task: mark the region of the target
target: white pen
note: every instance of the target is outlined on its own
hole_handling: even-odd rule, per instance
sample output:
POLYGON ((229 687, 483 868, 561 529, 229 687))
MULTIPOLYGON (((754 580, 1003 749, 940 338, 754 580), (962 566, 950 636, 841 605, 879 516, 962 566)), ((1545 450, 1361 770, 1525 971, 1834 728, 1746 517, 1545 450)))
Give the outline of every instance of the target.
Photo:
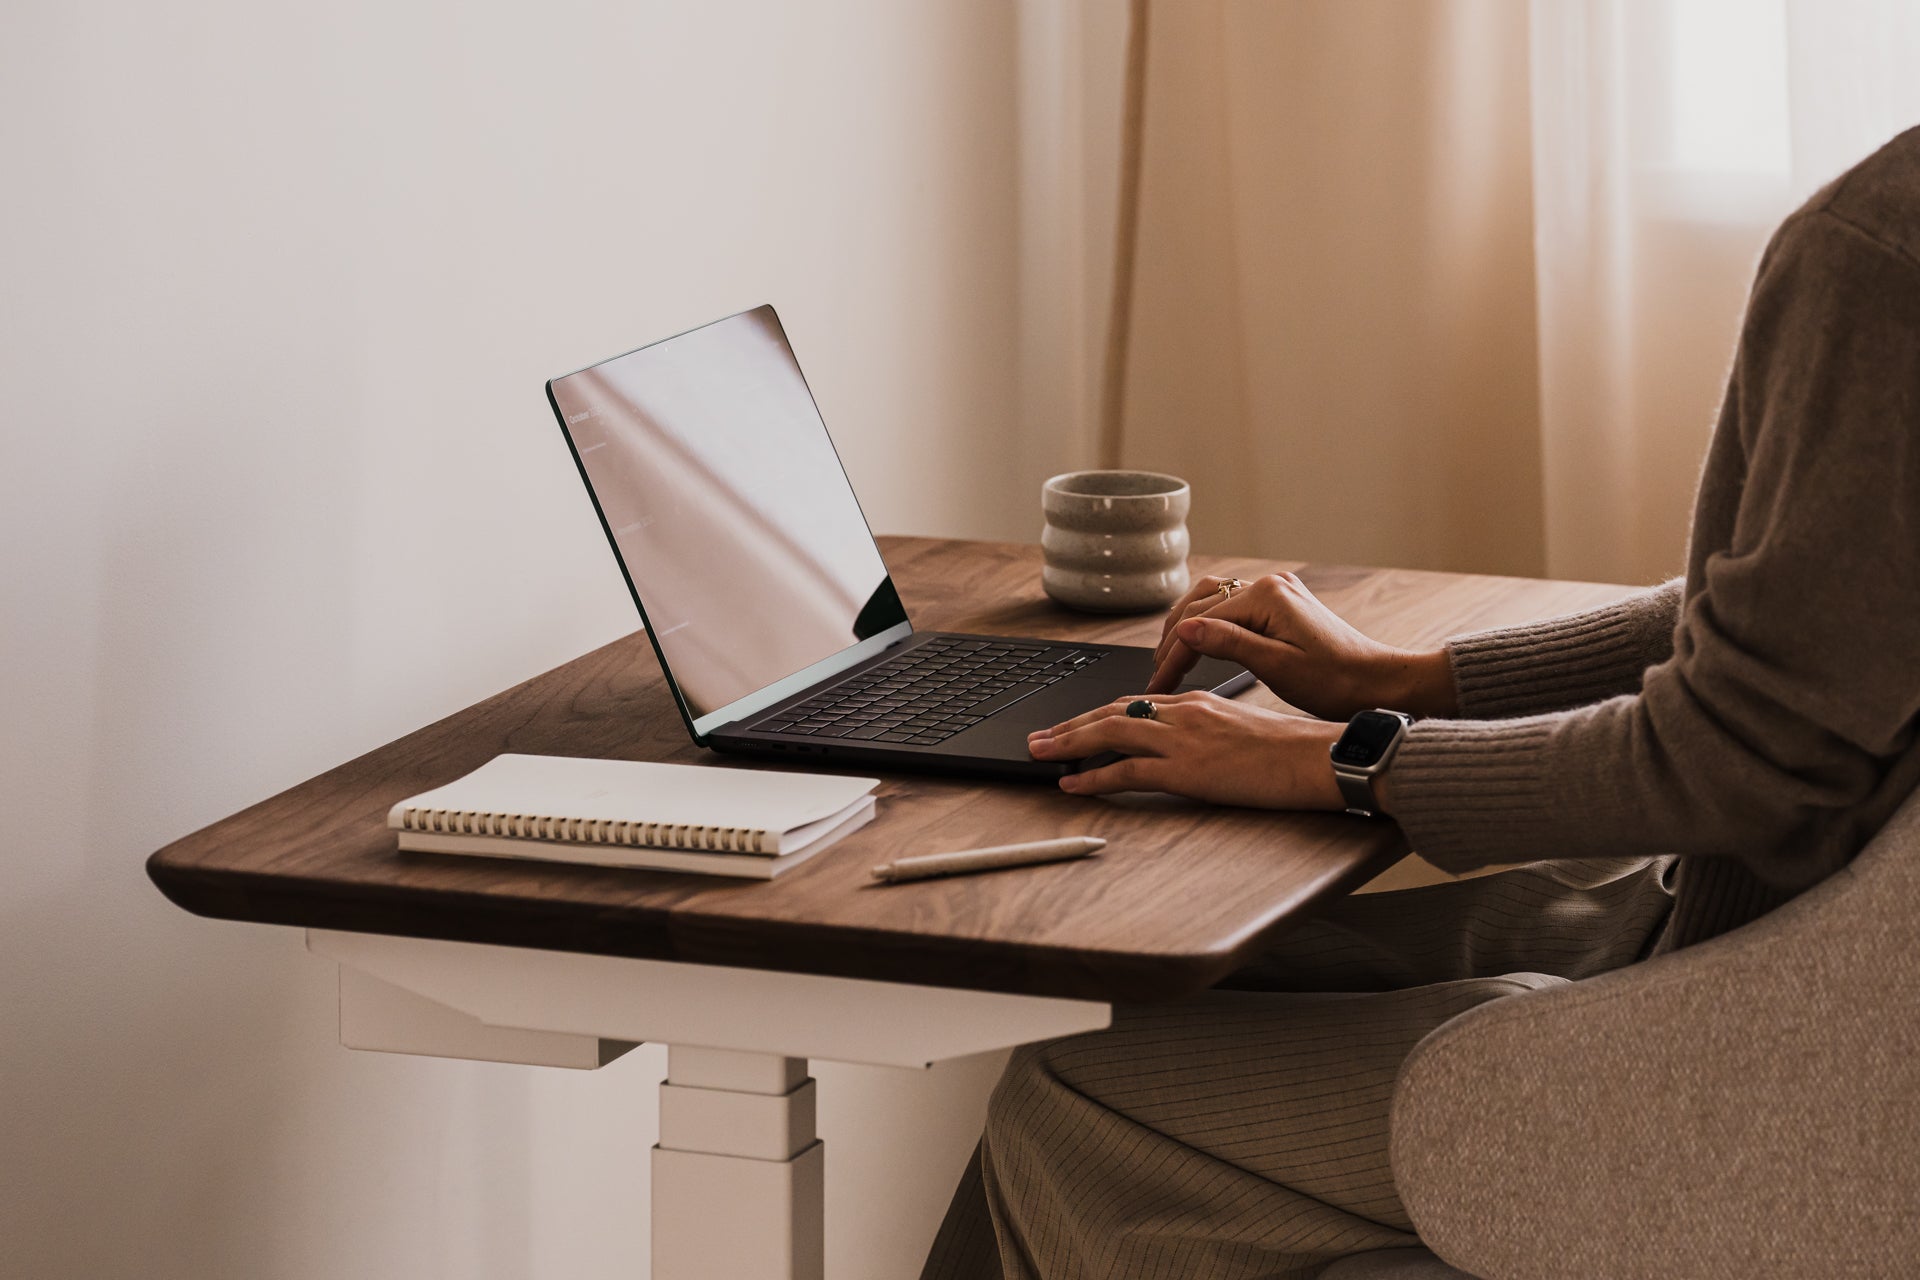
POLYGON ((1066 837, 1057 839, 903 858, 872 868, 875 879, 892 883, 1074 859, 1086 856, 1104 847, 1106 839, 1093 837, 1066 837))

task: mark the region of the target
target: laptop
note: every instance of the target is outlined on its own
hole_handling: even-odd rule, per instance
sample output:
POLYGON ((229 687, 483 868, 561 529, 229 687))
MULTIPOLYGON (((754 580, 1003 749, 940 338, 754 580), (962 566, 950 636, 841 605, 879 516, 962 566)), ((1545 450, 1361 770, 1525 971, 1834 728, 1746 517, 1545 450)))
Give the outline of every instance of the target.
MULTIPOLYGON (((1032 760, 1026 735, 1145 687, 1155 665, 1149 648, 916 630, 895 588, 775 311, 764 305, 551 380, 547 393, 693 741, 711 749, 799 763, 916 769, 1011 778, 1059 777, 1089 763, 1032 760)), ((1231 695, 1253 682, 1238 665, 1203 658, 1181 687, 1231 695)))

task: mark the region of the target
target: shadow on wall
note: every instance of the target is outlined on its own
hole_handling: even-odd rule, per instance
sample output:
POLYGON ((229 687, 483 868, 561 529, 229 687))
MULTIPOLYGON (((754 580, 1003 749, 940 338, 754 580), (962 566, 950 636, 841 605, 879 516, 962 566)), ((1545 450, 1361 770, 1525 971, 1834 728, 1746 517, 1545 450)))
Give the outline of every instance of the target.
MULTIPOLYGON (((339 549, 354 539, 352 451, 320 431, 266 430, 155 404, 166 425, 140 435, 101 472, 73 478, 101 539, 90 686, 75 680, 70 718, 44 727, 88 768, 82 799, 55 845, 9 849, 9 876, 27 892, 9 894, 0 935, 7 995, 5 1234, 10 1274, 169 1277, 296 1275, 304 1258, 323 1258, 333 1274, 526 1275, 525 1082, 501 1068, 350 1057, 334 1043, 334 978, 288 931, 194 920, 166 903, 143 875, 143 858, 161 843, 370 743, 349 741, 338 703, 354 683, 351 558, 339 549), (418 1216, 399 1232, 379 1230, 397 1200, 418 1216), (356 1148, 379 1154, 364 1167, 336 1156, 356 1148), (466 1117, 468 1132, 452 1131, 447 1116, 466 1117), (488 1160, 458 1158, 484 1144, 488 1160)), ((286 369, 257 370, 260 396, 287 396, 286 369)), ((326 417, 324 390, 309 408, 310 426, 326 417)))
MULTIPOLYGON (((163 902, 141 867, 157 845, 634 626, 632 610, 538 392, 542 378, 690 321, 778 298, 879 527, 927 533, 1031 530, 1032 488, 1007 484, 1001 457, 1014 438, 1016 85, 1012 9, 978 4, 637 6, 589 0, 562 15, 533 7, 136 5, 43 13, 0 83, 0 105, 25 122, 0 143, 11 168, 47 176, 0 207, 14 306, 0 310, 0 369, 19 428, 0 433, 0 709, 0 886, 0 1271, 39 1276, 300 1280, 629 1274, 644 1252, 654 1053, 584 1076, 350 1054, 334 1045, 332 976, 286 931, 195 920, 163 902), (665 120, 634 165, 635 120, 665 120)), ((920 1142, 939 1115, 843 1135, 841 1170, 862 1167, 854 1145, 920 1142)), ((930 1226, 938 1205, 906 1203, 883 1181, 841 1197, 930 1226)), ((864 1268, 892 1265, 852 1224, 829 1228, 864 1268)))
MULTIPOLYGON (((351 442, 296 431, 256 432, 184 414, 138 443, 98 480, 102 568, 94 589, 97 647, 56 733, 87 763, 85 792, 56 840, 7 848, 4 864, 16 887, 0 907, 0 982, 7 986, 0 1219, 8 1274, 202 1280, 214 1277, 428 1276, 520 1280, 532 1275, 628 1274, 647 1253, 648 1157, 665 1054, 648 1047, 592 1074, 357 1053, 339 1047, 334 970, 302 949, 298 931, 194 918, 167 903, 144 876, 143 859, 162 843, 373 745, 341 703, 368 675, 353 653, 355 586, 344 551, 361 520, 351 442)), ((916 1268, 980 1123, 999 1054, 916 1072, 822 1064, 822 1119, 834 1188, 828 1238, 836 1276, 888 1275, 916 1268), (914 1134, 915 1161, 902 1162, 900 1134, 914 1134)))

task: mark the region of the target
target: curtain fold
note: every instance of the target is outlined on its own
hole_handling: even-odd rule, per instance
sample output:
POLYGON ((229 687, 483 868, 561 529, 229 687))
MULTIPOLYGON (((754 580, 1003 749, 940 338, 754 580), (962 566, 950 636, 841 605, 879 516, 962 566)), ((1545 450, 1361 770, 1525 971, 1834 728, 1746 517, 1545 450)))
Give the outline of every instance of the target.
POLYGON ((1546 568, 1554 576, 1647 582, 1680 572, 1697 476, 1717 410, 1753 266, 1768 233, 1792 207, 1784 131, 1784 66, 1778 47, 1779 14, 1753 2, 1724 17, 1748 37, 1695 49, 1680 18, 1689 6, 1615 0, 1570 4, 1539 0, 1532 10, 1532 147, 1546 568))
MULTIPOLYGON (((1694 489, 1756 259, 1773 225, 1814 189, 1920 115, 1920 5, 1899 0, 1428 0, 1165 0, 1149 6, 1139 189, 1117 460, 1176 473, 1193 481, 1195 547, 1303 559, 1653 582, 1681 567, 1694 489)), ((1110 234, 1097 214, 1084 234, 1110 234)))
POLYGON ((1196 486, 1191 526, 1197 548, 1302 558, 1539 572, 1540 544, 1526 120, 1525 11, 1501 2, 1409 6, 1393 0, 1296 0, 1283 4, 1186 0, 1152 6, 1136 274, 1121 453, 1124 463, 1180 473, 1196 486))

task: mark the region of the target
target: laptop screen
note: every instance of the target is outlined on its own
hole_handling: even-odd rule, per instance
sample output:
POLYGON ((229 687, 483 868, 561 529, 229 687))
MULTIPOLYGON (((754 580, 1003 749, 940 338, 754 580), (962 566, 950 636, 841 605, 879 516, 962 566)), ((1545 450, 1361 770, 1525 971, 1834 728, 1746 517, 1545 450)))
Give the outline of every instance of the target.
POLYGON ((906 615, 774 310, 764 305, 549 382, 549 392, 632 590, 697 734, 751 713, 910 634, 906 615))

